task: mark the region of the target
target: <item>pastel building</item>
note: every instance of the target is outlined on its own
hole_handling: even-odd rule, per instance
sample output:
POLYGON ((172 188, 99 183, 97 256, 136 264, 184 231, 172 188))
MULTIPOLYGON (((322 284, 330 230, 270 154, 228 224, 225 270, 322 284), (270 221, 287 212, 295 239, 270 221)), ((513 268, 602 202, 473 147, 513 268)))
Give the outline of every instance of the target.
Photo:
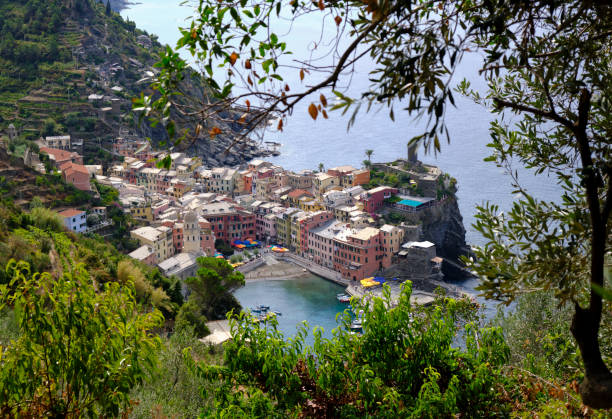
POLYGON ((143 245, 137 249, 132 252, 128 254, 128 256, 145 264, 149 266, 155 266, 157 261, 155 251, 153 247, 149 245, 143 245))
POLYGON ((164 226, 157 227, 145 226, 131 231, 130 236, 134 239, 138 240, 141 245, 149 245, 155 250, 156 264, 174 255, 173 237, 171 228, 164 226))
POLYGON ((326 223, 333 218, 333 214, 328 211, 319 211, 307 213, 298 219, 299 229, 297 229, 299 236, 299 243, 296 247, 296 251, 303 256, 307 256, 309 248, 309 234, 311 230, 320 226, 326 223))
POLYGON ((313 179, 313 190, 316 196, 320 196, 328 190, 335 186, 339 186, 339 178, 335 176, 330 175, 326 173, 315 173, 313 179))
POLYGON ((316 227, 309 229, 308 234, 308 257, 316 263, 327 268, 333 269, 334 265, 334 246, 333 241, 335 236, 344 228, 344 224, 335 220, 330 220, 316 227))
POLYGON ((386 268, 392 264, 392 258, 394 254, 398 253, 401 249, 404 237, 404 230, 399 227, 387 224, 385 224, 380 229, 381 233, 383 257, 383 267, 386 268))
POLYGON ((380 186, 367 191, 361 194, 358 199, 362 206, 363 210, 371 214, 382 208, 385 200, 398 193, 398 189, 386 186, 380 186))
POLYGON ((65 162, 60 166, 60 170, 62 174, 62 177, 66 183, 72 184, 78 189, 84 191, 91 191, 90 180, 91 176, 89 170, 85 166, 80 164, 76 164, 72 162, 65 162))
POLYGON ((383 255, 380 244, 380 230, 372 227, 367 227, 359 230, 353 229, 343 229, 333 238, 334 254, 334 270, 341 273, 343 277, 355 281, 371 276, 378 270, 383 268, 383 255))
POLYGON ((64 226, 69 230, 78 233, 82 233, 86 232, 87 228, 87 215, 85 211, 74 209, 68 209, 64 211, 58 213, 63 218, 64 226))
POLYGON ((200 206, 200 215, 210 222, 211 230, 217 239, 221 239, 230 243, 236 240, 245 240, 248 238, 255 238, 256 228, 255 215, 229 202, 216 202, 200 206))

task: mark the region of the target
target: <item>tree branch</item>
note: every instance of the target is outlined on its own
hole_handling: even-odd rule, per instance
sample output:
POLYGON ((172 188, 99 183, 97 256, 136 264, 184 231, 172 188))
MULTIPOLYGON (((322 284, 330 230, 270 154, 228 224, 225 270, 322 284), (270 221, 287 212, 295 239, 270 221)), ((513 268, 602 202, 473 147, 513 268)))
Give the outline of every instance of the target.
POLYGON ((494 103, 501 108, 508 108, 512 109, 516 111, 520 111, 529 113, 548 119, 552 120, 559 123, 574 132, 576 126, 569 120, 560 116, 553 111, 546 111, 528 106, 512 102, 499 98, 493 98, 494 103))

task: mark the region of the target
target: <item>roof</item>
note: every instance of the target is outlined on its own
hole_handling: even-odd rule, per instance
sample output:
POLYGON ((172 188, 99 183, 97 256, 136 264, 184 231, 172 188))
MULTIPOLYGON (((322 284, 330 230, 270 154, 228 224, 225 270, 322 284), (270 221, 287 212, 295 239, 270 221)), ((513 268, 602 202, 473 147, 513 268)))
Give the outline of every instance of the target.
POLYGON ((72 209, 68 209, 58 213, 58 215, 59 215, 65 218, 69 218, 79 215, 86 213, 82 210, 72 209))
POLYGON ((70 135, 65 135, 63 136, 49 136, 45 137, 45 141, 63 140, 70 140, 70 135))
POLYGON ((379 234, 379 230, 376 228, 370 227, 366 227, 362 229, 356 232, 357 233, 350 234, 350 237, 365 241, 370 239, 375 236, 379 234))
POLYGON ((153 254, 154 254, 154 251, 152 247, 147 245, 143 245, 137 249, 132 252, 128 254, 128 256, 134 259, 141 261, 147 258, 153 254))
POLYGON ((435 246, 435 244, 431 242, 427 241, 418 242, 412 241, 414 242, 408 242, 402 245, 403 248, 421 248, 425 249, 430 248, 435 246))
POLYGON ((313 195, 309 192, 302 189, 297 189, 288 193, 288 197, 291 198, 297 198, 301 197, 305 195, 310 196, 312 197, 313 195))
POLYGON ((181 253, 169 258, 158 264, 158 266, 166 275, 170 275, 178 273, 193 266, 197 264, 197 255, 189 253, 181 253))
POLYGON ((143 238, 150 241, 155 241, 161 234, 162 236, 162 231, 159 229, 153 227, 147 226, 145 226, 131 231, 131 234, 142 237, 143 238))
POLYGON ((322 181, 333 178, 336 176, 332 176, 326 173, 317 173, 313 176, 320 181, 322 181))
POLYGON ((64 171, 66 174, 70 174, 74 172, 80 173, 89 176, 90 174, 89 170, 83 165, 75 164, 70 162, 65 164, 60 167, 60 170, 64 171))
POLYGON ((44 147, 40 147, 40 151, 46 153, 51 156, 53 156, 54 160, 57 162, 69 160, 73 158, 79 157, 81 156, 77 153, 72 152, 59 149, 44 147))
POLYGON ((378 187, 377 187, 367 191, 368 194, 371 195, 376 193, 383 192, 387 190, 396 189, 388 186, 380 186, 378 187))
POLYGON ((342 172, 346 173, 355 171, 356 169, 350 165, 342 165, 344 166, 340 166, 329 169, 331 171, 335 171, 342 172))
POLYGON ((399 228, 392 225, 386 224, 379 229, 382 231, 388 232, 389 233, 393 232, 393 231, 398 229, 399 228))

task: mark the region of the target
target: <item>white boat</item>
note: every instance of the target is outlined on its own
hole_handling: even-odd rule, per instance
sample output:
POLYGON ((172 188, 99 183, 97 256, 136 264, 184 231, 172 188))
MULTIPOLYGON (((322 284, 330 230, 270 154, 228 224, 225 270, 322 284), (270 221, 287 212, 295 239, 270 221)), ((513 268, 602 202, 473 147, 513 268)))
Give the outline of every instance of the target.
POLYGON ((337 294, 337 300, 340 302, 347 303, 345 302, 350 302, 351 297, 349 295, 345 294, 337 294))

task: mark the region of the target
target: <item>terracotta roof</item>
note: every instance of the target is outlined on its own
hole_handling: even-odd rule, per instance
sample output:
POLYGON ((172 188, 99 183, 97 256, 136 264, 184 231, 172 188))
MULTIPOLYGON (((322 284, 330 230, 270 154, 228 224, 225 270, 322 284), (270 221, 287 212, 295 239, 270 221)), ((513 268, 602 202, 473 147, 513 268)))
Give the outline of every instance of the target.
POLYGON ((61 216, 65 218, 68 218, 80 215, 85 212, 85 211, 74 209, 68 209, 58 213, 61 216))
POLYGON ((312 197, 313 196, 310 192, 300 189, 296 189, 296 190, 289 192, 288 197, 291 198, 298 198, 307 195, 312 197))
POLYGON ((76 153, 59 149, 44 147, 40 147, 40 151, 48 154, 53 156, 56 162, 66 161, 76 157, 81 157, 76 153))
POLYGON ((85 174, 89 176, 89 172, 85 166, 77 164, 71 163, 67 163, 59 167, 61 171, 65 172, 66 176, 74 172, 85 174))

